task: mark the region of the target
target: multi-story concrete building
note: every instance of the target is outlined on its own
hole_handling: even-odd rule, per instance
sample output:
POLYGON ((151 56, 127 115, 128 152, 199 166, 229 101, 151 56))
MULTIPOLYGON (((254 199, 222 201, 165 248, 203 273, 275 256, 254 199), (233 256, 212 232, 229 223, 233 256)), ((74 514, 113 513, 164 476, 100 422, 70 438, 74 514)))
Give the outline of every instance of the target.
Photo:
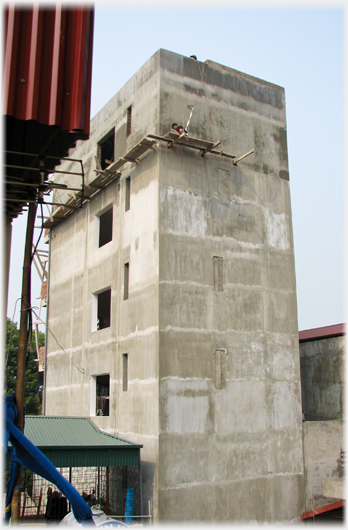
MULTIPOLYGON (((83 160, 88 201, 71 214, 59 206, 47 226, 51 226, 48 325, 65 351, 49 335, 46 365, 46 413, 50 415, 91 416, 100 429, 142 445, 143 513, 150 502, 155 521, 290 521, 298 519, 304 508, 301 389, 294 256, 289 182, 284 89, 208 60, 204 63, 160 49, 92 120, 89 140, 77 146, 70 156, 83 160), (189 118, 188 104, 194 105, 187 139, 167 136, 173 122, 181 123, 189 118), (239 156, 254 149, 253 153, 236 163, 239 156)), ((59 191, 54 202, 67 201, 67 192, 59 191)), ((66 182, 76 187, 78 177, 68 176, 66 182)))

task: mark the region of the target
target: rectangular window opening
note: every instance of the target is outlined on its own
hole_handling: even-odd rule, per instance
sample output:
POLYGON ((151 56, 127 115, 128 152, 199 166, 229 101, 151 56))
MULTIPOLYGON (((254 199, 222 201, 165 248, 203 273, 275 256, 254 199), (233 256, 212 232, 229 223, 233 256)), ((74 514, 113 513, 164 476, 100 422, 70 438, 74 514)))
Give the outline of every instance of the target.
POLYGON ((97 155, 98 161, 102 170, 106 169, 114 160, 115 138, 115 133, 114 129, 108 133, 102 140, 98 142, 97 151, 97 155))
POLYGON ((127 300, 129 296, 129 262, 128 262, 124 264, 124 300, 127 300))
POLYGON ((130 183, 131 185, 130 177, 127 177, 126 179, 125 198, 125 211, 131 210, 130 209, 130 183))
POLYGON ((99 248, 110 242, 112 239, 112 234, 113 214, 113 210, 112 205, 109 209, 100 215, 99 216, 99 248))
POLYGON ((131 132, 131 128, 132 110, 132 106, 129 106, 127 109, 127 131, 126 135, 127 137, 130 136, 131 132))
POLYGON ((111 289, 108 289, 96 295, 97 297, 97 331, 105 328, 110 327, 111 313, 111 289))
POLYGON ((128 389, 128 354, 126 353, 122 355, 123 359, 123 391, 127 391, 128 389))
POLYGON ((214 278, 214 290, 217 291, 222 291, 224 290, 223 283, 223 264, 224 258, 219 256, 213 256, 214 278))
POLYGON ((109 374, 103 375, 96 376, 96 416, 109 416, 109 398, 110 382, 110 378, 109 374))

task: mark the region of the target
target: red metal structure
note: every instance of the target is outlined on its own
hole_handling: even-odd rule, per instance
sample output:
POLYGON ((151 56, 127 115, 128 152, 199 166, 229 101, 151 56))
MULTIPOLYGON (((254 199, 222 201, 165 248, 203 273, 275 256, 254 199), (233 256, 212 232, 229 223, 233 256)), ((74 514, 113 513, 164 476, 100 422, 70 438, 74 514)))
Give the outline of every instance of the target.
POLYGON ((332 512, 332 519, 343 519, 343 514, 342 510, 345 506, 345 499, 340 501, 336 502, 308 512, 301 514, 301 519, 306 520, 317 517, 318 519, 326 513, 326 519, 330 519, 330 515, 332 512), (336 510, 337 513, 333 514, 336 510))
MULTIPOLYGON (((17 411, 16 426, 23 432, 24 418, 24 396, 28 331, 31 325, 30 278, 33 234, 37 203, 44 203, 44 197, 56 184, 48 182, 48 176, 75 145, 77 140, 88 139, 89 133, 94 10, 90 7, 78 6, 12 6, 5 8, 5 36, 3 90, 3 104, 5 143, 4 169, 5 173, 6 237, 10 241, 12 220, 29 204, 23 269, 20 326, 17 362, 16 389, 16 401, 17 411)), ((20 514, 20 498, 21 476, 17 471, 11 505, 13 521, 18 523, 20 514)), ((82 179, 81 200, 82 205, 84 172, 81 160, 81 175, 82 179)), ((7 256, 9 269, 9 251, 7 256)))
POLYGON ((10 5, 5 10, 5 31, 3 97, 3 113, 5 118, 6 215, 10 218, 16 217, 21 210, 26 196, 32 196, 33 184, 41 184, 38 170, 44 168, 46 173, 52 170, 68 152, 69 148, 75 146, 77 140, 87 139, 89 135, 91 83, 94 12, 93 7, 56 5, 48 6, 20 6, 10 5))
POLYGON ((339 324, 317 328, 307 330, 299 331, 299 342, 305 342, 313 340, 318 340, 320 339, 343 335, 346 333, 346 325, 343 323, 339 324))

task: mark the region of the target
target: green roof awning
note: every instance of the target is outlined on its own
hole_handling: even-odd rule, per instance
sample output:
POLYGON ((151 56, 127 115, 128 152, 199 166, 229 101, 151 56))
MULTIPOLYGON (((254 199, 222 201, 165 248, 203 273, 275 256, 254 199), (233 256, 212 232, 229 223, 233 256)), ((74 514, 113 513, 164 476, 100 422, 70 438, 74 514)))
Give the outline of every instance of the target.
MULTIPOLYGON (((98 467, 140 466, 140 448, 143 447, 104 432, 97 428, 90 418, 72 417, 37 416, 26 416, 24 434, 56 467, 98 467)), ((10 455, 8 453, 7 466, 9 468, 10 455)), ((11 453, 11 445, 8 452, 11 453)))

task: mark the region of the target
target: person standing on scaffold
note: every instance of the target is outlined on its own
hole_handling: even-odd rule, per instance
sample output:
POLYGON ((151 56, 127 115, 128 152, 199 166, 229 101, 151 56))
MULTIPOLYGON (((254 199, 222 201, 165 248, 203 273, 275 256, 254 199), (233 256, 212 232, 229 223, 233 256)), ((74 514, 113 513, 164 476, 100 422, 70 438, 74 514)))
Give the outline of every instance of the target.
POLYGON ((182 126, 175 123, 172 124, 172 129, 174 129, 174 130, 177 134, 182 135, 184 133, 187 137, 188 135, 187 130, 182 127, 182 126))

